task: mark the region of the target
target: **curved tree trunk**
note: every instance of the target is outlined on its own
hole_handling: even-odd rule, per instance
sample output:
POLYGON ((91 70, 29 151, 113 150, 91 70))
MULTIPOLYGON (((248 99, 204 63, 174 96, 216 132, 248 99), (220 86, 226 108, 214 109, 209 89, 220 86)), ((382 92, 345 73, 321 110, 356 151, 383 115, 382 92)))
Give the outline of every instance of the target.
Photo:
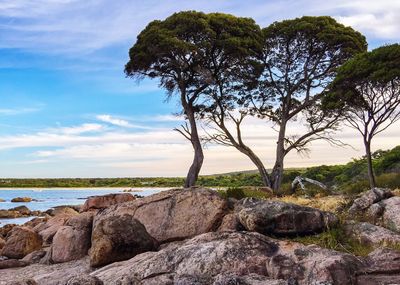
POLYGON ((271 181, 268 173, 264 166, 264 165, 261 160, 250 148, 246 147, 235 146, 238 150, 250 158, 250 159, 256 166, 258 170, 262 180, 264 186, 272 188, 271 181))
POLYGON ((200 140, 198 133, 194 112, 192 106, 187 106, 185 109, 189 122, 190 128, 190 138, 194 151, 194 157, 186 178, 184 186, 186 188, 190 187, 195 186, 203 163, 204 157, 202 146, 200 140))
POLYGON ((372 161, 371 146, 371 142, 365 139, 364 140, 364 144, 366 152, 367 164, 368 171, 368 175, 370 187, 371 189, 375 187, 376 185, 375 177, 373 169, 372 161))

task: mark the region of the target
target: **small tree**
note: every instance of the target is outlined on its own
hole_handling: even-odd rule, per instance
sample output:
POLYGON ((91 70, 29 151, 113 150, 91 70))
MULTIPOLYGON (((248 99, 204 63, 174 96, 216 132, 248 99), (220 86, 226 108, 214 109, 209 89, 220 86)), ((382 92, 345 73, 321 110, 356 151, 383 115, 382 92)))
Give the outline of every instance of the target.
POLYGON ((338 74, 332 85, 332 92, 330 96, 327 100, 332 105, 346 110, 346 119, 350 126, 358 131, 362 136, 366 154, 370 187, 372 188, 376 186, 372 162, 371 144, 373 137, 382 132, 395 122, 400 119, 400 45, 394 44, 395 45, 384 46, 368 52, 359 55, 350 60, 339 69, 338 74))

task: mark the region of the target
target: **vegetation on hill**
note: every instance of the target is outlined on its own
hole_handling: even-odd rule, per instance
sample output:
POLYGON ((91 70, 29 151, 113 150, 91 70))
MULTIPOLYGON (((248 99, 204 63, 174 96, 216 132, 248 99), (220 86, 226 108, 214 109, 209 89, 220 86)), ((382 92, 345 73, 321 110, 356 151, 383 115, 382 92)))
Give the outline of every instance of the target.
MULTIPOLYGON (((292 181, 295 177, 300 175, 306 177, 317 180, 325 184, 335 191, 348 193, 348 194, 361 192, 369 188, 367 169, 367 162, 365 157, 361 158, 355 159, 348 163, 343 165, 324 165, 299 169, 287 169, 284 174, 282 189, 289 188, 292 181)), ((0 179, 0 186, 1 188, 10 187, 181 187, 184 181, 183 177, 168 178, 164 177, 157 178, 71 178, 49 179, 0 179)), ((373 163, 377 176, 377 183, 378 187, 400 188, 400 145, 390 150, 384 151, 380 150, 373 153, 373 163)), ((199 176, 198 185, 209 187, 226 187, 230 188, 239 187, 259 187, 263 186, 262 180, 257 171, 247 171, 232 173, 215 175, 199 176)), ((309 186, 308 189, 312 192, 315 188, 309 186)))

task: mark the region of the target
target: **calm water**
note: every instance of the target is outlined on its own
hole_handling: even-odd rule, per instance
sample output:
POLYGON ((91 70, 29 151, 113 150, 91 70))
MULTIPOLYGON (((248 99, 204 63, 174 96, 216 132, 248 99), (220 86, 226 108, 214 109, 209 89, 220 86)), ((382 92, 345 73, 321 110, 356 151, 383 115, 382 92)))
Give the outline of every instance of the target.
MULTIPOLYGON (((0 209, 8 209, 23 205, 27 206, 31 210, 37 210, 44 211, 53 207, 63 205, 76 205, 83 204, 88 196, 103 195, 111 193, 121 193, 125 188, 97 188, 53 189, 26 189, 28 188, 19 189, 13 188, 15 189, 0 189, 0 198, 7 202, 0 202, 0 209), (19 203, 11 202, 12 199, 17 197, 30 197, 37 200, 29 203, 19 203)), ((165 190, 167 188, 135 188, 131 194, 136 194, 146 196, 165 190)), ((34 217, 30 217, 28 218, 6 219, 0 219, 0 227, 8 223, 22 224, 34 217)))

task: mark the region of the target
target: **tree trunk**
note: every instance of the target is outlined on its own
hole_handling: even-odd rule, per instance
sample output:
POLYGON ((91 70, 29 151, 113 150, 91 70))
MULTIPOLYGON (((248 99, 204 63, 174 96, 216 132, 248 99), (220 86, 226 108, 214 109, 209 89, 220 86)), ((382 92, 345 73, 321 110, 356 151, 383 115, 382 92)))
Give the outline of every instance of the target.
POLYGON ((366 139, 364 139, 364 144, 366 152, 367 164, 369 181, 370 187, 371 189, 375 187, 376 186, 375 177, 373 169, 372 161, 371 146, 371 141, 366 139))
POLYGON ((190 187, 195 186, 203 163, 204 157, 203 151, 198 132, 193 108, 191 106, 187 106, 185 109, 189 122, 190 128, 191 137, 191 141, 194 151, 194 156, 192 164, 188 172, 185 182, 184 187, 186 188, 190 187))
POLYGON ((264 166, 264 165, 261 160, 251 149, 247 147, 243 147, 241 148, 238 146, 236 146, 237 149, 250 158, 250 159, 256 166, 258 170, 262 180, 264 186, 272 188, 271 181, 268 173, 264 166))
POLYGON ((284 161, 285 153, 285 138, 286 124, 287 123, 283 122, 280 127, 277 145, 276 152, 276 160, 271 174, 271 178, 272 188, 275 193, 278 193, 279 190, 282 182, 283 176, 284 161))

